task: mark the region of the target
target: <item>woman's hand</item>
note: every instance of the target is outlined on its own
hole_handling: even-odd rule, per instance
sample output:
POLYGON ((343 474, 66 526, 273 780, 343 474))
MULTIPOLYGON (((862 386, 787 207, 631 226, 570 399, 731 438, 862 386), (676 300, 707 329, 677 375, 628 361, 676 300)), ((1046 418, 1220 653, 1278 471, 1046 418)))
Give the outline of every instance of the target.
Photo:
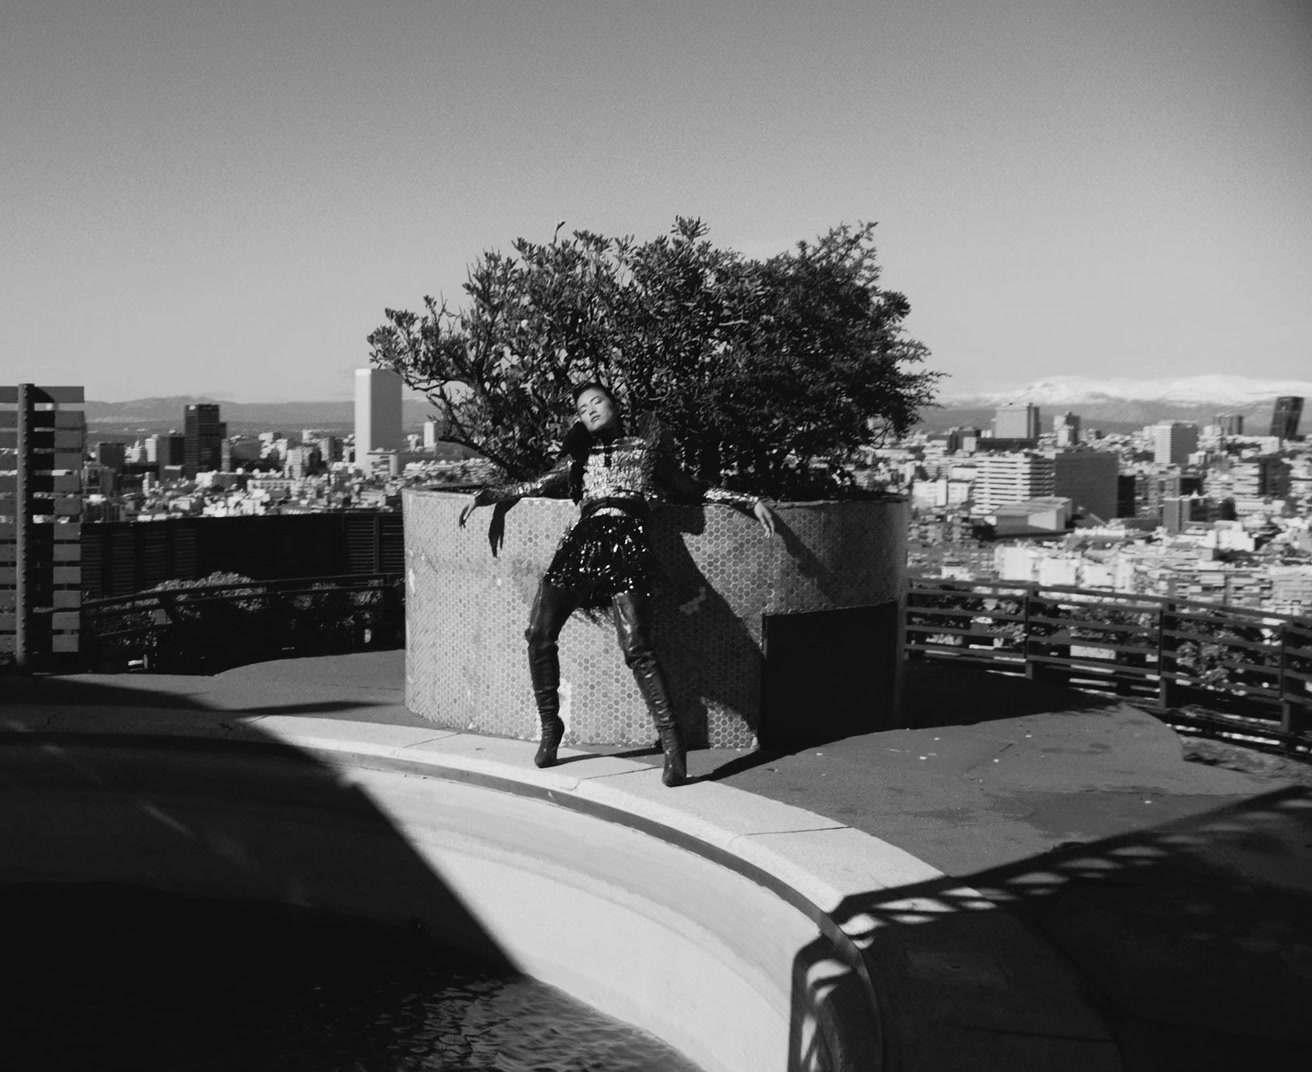
POLYGON ((472 496, 459 515, 458 524, 460 528, 464 528, 469 517, 473 513, 475 509, 488 504, 487 489, 481 489, 472 496))
POLYGON ((753 508, 753 512, 767 535, 772 537, 775 533, 775 527, 774 516, 768 504, 763 500, 758 500, 753 508))

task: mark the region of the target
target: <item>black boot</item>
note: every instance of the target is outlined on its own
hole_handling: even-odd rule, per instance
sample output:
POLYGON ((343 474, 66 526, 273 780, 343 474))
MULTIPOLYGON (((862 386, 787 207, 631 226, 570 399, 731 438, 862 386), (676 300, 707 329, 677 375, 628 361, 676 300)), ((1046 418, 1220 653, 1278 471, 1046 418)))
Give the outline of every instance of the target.
POLYGON ((563 737, 565 728, 563 722, 558 715, 553 716, 540 714, 541 730, 539 745, 534 757, 534 763, 539 768, 553 766, 557 761, 557 751, 563 737))
POLYGON ((560 675, 557 640, 560 630, 574 608, 572 593, 543 582, 539 588, 526 634, 530 675, 541 727, 539 746, 534 758, 535 765, 540 768, 552 766, 557 762, 557 751, 566 729, 559 713, 559 693, 560 675))
POLYGON ((650 604, 648 599, 631 593, 624 593, 613 598, 614 615, 619 644, 658 731, 661 749, 664 755, 663 783, 669 787, 681 786, 687 779, 686 752, 664 676, 649 639, 650 604))

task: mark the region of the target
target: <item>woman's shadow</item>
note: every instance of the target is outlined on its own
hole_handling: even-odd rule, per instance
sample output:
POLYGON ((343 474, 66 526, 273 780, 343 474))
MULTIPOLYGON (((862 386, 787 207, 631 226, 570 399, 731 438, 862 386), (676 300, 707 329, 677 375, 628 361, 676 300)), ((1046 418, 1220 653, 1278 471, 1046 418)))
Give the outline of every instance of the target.
POLYGON ((755 572, 758 584, 769 584, 769 566, 763 555, 744 555, 737 539, 707 547, 702 568, 687 547, 687 538, 703 536, 707 527, 705 506, 665 505, 653 511, 649 532, 658 567, 653 626, 655 646, 665 671, 688 746, 700 749, 709 746, 713 722, 717 747, 752 748, 757 742, 761 726, 761 690, 765 665, 760 639, 707 577, 707 573, 741 582, 755 572))

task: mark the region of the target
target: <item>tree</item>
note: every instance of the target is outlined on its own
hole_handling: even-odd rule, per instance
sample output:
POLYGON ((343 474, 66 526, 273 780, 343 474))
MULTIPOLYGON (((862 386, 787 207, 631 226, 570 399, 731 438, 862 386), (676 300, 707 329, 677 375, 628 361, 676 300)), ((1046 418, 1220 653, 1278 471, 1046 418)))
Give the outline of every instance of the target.
POLYGON ((903 294, 881 288, 872 224, 840 227, 764 262, 710 244, 701 221, 679 218, 669 233, 642 244, 580 231, 543 245, 516 240, 513 256, 488 251, 469 269, 462 310, 425 296, 423 314, 387 309, 386 322, 368 337, 373 364, 392 369, 431 400, 445 421, 445 440, 474 449, 517 478, 549 467, 556 444, 569 424, 571 385, 593 378, 611 385, 628 411, 657 414, 682 462, 701 478, 778 498, 824 497, 845 492, 857 450, 908 429, 931 401, 938 373, 912 370, 929 352, 902 332, 910 306, 903 294))

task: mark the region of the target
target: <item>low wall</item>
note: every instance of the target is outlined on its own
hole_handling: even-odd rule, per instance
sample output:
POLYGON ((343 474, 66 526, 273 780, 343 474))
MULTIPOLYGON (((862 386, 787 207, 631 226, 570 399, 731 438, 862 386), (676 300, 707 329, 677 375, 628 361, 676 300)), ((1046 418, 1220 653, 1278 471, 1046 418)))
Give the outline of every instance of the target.
MULTIPOLYGON (((755 519, 729 507, 657 506, 648 527, 663 577, 655 599, 654 637, 689 744, 747 749, 770 737, 838 736, 896 725, 901 600, 904 590, 907 508, 904 499, 780 504, 776 509, 778 536, 768 539, 755 519)), ((443 727, 531 739, 539 733, 522 638, 537 585, 561 537, 578 515, 569 501, 529 498, 510 508, 480 509, 462 531, 456 521, 469 496, 437 491, 405 491, 407 654, 406 706, 443 727)), ((561 633, 562 709, 567 742, 651 743, 655 731, 617 647, 612 626, 575 615, 561 633)))

